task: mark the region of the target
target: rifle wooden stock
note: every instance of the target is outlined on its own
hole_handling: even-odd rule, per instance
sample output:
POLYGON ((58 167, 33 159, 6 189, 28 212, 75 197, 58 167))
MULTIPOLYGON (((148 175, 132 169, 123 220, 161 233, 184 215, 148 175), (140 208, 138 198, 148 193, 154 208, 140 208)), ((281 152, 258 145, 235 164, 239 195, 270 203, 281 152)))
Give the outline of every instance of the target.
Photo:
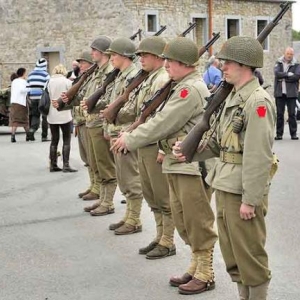
MULTIPOLYGON (((185 156, 187 161, 190 162, 192 161, 194 155, 205 132, 210 129, 209 119, 212 115, 222 104, 226 99, 234 86, 224 81, 219 85, 219 86, 215 93, 212 94, 210 102, 203 115, 199 122, 196 124, 183 141, 180 146, 181 150, 181 153, 185 156)), ((281 11, 277 15, 262 31, 256 39, 261 43, 263 43, 267 37, 290 7, 290 3, 286 2, 285 4, 281 4, 281 11)))
POLYGON ((106 89, 109 84, 115 80, 120 71, 119 69, 113 69, 107 76, 104 81, 101 87, 99 88, 86 100, 87 110, 88 114, 89 112, 90 114, 95 107, 99 99, 106 93, 106 89))
POLYGON ((145 122, 149 115, 150 116, 152 112, 156 111, 156 110, 165 100, 170 92, 172 86, 173 80, 170 80, 160 89, 145 103, 144 104, 141 110, 142 112, 140 116, 137 121, 134 122, 126 131, 130 132, 145 122))
POLYGON ((118 97, 103 111, 103 115, 109 123, 114 123, 115 120, 119 111, 128 100, 129 98, 129 94, 136 88, 145 80, 149 73, 143 70, 140 70, 135 77, 134 77, 126 88, 124 93, 118 97))
MULTIPOLYGON (((70 104, 72 100, 77 93, 84 82, 95 70, 97 68, 97 64, 95 63, 87 70, 83 73, 81 75, 78 81, 66 92, 66 96, 67 96, 69 100, 68 100, 67 104, 70 104)), ((63 109, 65 105, 65 104, 60 97, 57 101, 59 106, 58 106, 57 110, 59 111, 63 109)))
MULTIPOLYGON (((145 103, 144 102, 144 107, 142 107, 142 112, 138 120, 131 125, 131 126, 126 130, 130 132, 146 121, 147 117, 159 107, 165 100, 170 92, 173 81, 174 80, 170 80, 160 89, 145 103)), ((198 54, 199 54, 199 58, 220 38, 220 32, 216 33, 213 33, 213 37, 207 43, 207 44, 200 48, 198 54)))

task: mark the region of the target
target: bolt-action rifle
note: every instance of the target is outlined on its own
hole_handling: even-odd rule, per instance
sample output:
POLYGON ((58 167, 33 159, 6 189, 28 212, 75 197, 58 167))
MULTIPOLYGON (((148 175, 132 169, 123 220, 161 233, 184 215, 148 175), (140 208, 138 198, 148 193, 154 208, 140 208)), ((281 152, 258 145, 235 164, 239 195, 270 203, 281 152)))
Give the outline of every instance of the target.
MULTIPOLYGON (((97 66, 97 65, 95 62, 90 68, 81 74, 78 80, 66 93, 66 97, 68 97, 69 101, 68 100, 67 104, 71 104, 70 103, 73 98, 77 93, 82 85, 89 76, 96 70, 97 66)), ((58 106, 57 110, 60 111, 64 108, 65 104, 62 100, 60 96, 57 101, 58 105, 58 106)))
MULTIPOLYGON (((132 91, 136 88, 148 77, 149 73, 142 69, 141 69, 131 81, 126 88, 123 94, 118 97, 103 111, 103 115, 109 123, 114 123, 115 120, 119 111, 129 99, 129 96, 132 91)), ((187 34, 196 26, 196 23, 190 23, 189 26, 180 36, 184 37, 187 34)))
MULTIPOLYGON (((208 100, 208 104, 200 120, 192 129, 187 136, 180 145, 180 152, 186 157, 186 161, 191 162, 195 153, 200 146, 199 150, 200 149, 204 149, 206 147, 200 143, 204 133, 210 129, 210 119, 214 112, 218 111, 220 107, 226 99, 232 90, 233 86, 234 85, 227 83, 224 79, 219 85, 216 91, 210 96, 208 100)), ((281 11, 277 15, 261 32, 257 38, 258 41, 262 44, 284 15, 289 9, 291 4, 289 1, 285 3, 280 5, 281 11)))
MULTIPOLYGON (((157 90, 155 94, 147 101, 144 103, 141 109, 141 114, 136 122, 135 122, 126 130, 129 132, 133 130, 141 124, 145 122, 148 117, 163 103, 169 94, 174 82, 173 80, 169 80, 161 89, 157 90)), ((220 38, 220 32, 216 33, 213 33, 213 37, 203 46, 200 48, 198 52, 199 58, 220 38)))
MULTIPOLYGON (((120 70, 115 68, 109 73, 108 74, 101 87, 99 88, 86 100, 87 110, 88 113, 91 113, 100 98, 105 94, 107 86, 116 79, 117 75, 119 74, 120 70)), ((166 30, 167 26, 161 26, 160 30, 155 33, 154 36, 159 36, 162 32, 166 30)), ((131 40, 135 39, 137 35, 141 30, 140 28, 139 31, 130 37, 131 40)))

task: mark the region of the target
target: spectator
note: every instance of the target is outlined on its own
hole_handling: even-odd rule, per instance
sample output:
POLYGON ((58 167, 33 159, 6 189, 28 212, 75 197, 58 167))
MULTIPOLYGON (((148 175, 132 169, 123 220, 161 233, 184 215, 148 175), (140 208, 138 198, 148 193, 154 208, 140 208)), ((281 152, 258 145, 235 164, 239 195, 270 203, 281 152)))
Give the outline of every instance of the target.
POLYGON ((215 56, 211 56, 209 60, 208 61, 207 69, 204 74, 203 77, 204 80, 210 92, 214 92, 219 84, 222 78, 222 73, 220 69, 219 70, 220 62, 215 56))
POLYGON ((10 117, 10 121, 9 125, 11 126, 11 142, 16 143, 15 134, 17 127, 24 127, 26 134, 26 141, 28 141, 29 120, 28 113, 28 109, 27 100, 26 96, 29 90, 27 87, 27 82, 25 78, 26 76, 26 68, 19 68, 17 71, 17 79, 13 73, 11 77, 12 82, 11 87, 11 98, 10 117))
MULTIPOLYGON (((29 139, 35 141, 34 134, 38 129, 40 125, 40 113, 38 108, 39 100, 41 99, 42 91, 50 77, 47 71, 47 61, 45 58, 41 58, 36 62, 36 66, 32 72, 28 76, 28 83, 30 88, 29 97, 31 102, 29 116, 30 120, 29 139)), ((49 140, 47 138, 48 134, 48 129, 47 116, 42 115, 42 139, 41 137, 42 142, 49 140)))
POLYGON ((275 77, 274 90, 274 94, 276 101, 277 110, 277 114, 276 135, 275 140, 281 140, 284 132, 284 118, 285 106, 287 106, 288 112, 288 119, 290 135, 292 140, 298 140, 297 132, 296 107, 296 102, 298 95, 298 89, 300 74, 300 66, 294 57, 294 50, 288 46, 285 51, 284 56, 280 57, 276 62, 274 71, 275 77))
POLYGON ((77 60, 74 60, 72 63, 72 70, 68 72, 66 76, 69 80, 74 81, 78 76, 80 72, 79 63, 77 60))
POLYGON ((49 95, 52 103, 50 106, 49 113, 47 116, 47 120, 50 126, 51 135, 50 154, 50 172, 56 172, 62 170, 57 165, 57 149, 59 141, 59 129, 63 130, 62 131, 63 137, 63 147, 62 151, 63 159, 63 172, 76 172, 77 170, 71 168, 69 164, 69 160, 71 145, 71 125, 72 117, 71 110, 58 111, 55 107, 59 106, 58 105, 56 100, 59 98, 62 93, 67 91, 72 85, 71 81, 65 77, 67 73, 66 69, 61 63, 54 68, 53 73, 49 81, 48 86, 49 95))

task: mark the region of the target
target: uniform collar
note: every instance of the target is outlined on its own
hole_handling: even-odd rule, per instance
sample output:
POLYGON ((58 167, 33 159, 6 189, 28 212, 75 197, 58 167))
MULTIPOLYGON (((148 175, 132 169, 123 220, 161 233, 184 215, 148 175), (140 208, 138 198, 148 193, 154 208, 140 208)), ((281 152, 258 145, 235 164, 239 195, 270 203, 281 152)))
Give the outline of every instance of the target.
POLYGON ((135 68, 135 66, 133 62, 132 64, 125 69, 121 72, 119 74, 120 78, 126 78, 128 74, 132 72, 135 68))
POLYGON ((260 86, 258 81, 256 77, 254 77, 244 85, 237 90, 233 89, 229 95, 229 100, 227 106, 228 107, 230 107, 238 105, 245 102, 250 96, 254 90, 255 90, 260 86))

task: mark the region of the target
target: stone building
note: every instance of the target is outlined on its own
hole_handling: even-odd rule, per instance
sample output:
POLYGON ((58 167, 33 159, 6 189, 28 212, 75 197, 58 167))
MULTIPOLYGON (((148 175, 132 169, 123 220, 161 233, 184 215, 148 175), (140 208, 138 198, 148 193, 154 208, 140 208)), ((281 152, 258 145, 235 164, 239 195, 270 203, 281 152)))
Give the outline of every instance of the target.
MULTIPOLYGON (((0 51, 0 87, 6 87, 11 73, 21 66, 27 68, 28 71, 32 70, 38 58, 43 57, 48 59, 50 72, 56 64, 63 63, 69 68, 73 59, 77 57, 82 50, 88 50, 93 39, 100 34, 106 34, 113 38, 121 36, 130 36, 140 28, 143 30, 140 38, 151 35, 157 31, 161 25, 167 25, 167 30, 161 35, 169 39, 179 34, 187 27, 190 22, 196 22, 196 29, 188 35, 200 46, 205 44, 213 32, 221 32, 221 37, 211 49, 210 54, 217 52, 224 41, 234 35, 247 35, 255 37, 261 30, 280 10, 279 4, 282 0, 225 0, 150 0, 146 1, 142 0, 59 0, 51 1, 29 0, 25 2, 20 0, 0 0, 0 24, 1 28, 0 51)), ((292 44, 291 28, 292 22, 292 14, 289 10, 279 24, 267 39, 264 45, 265 51, 265 66, 262 72, 267 82, 272 84, 274 62, 283 52, 285 47, 292 44)), ((209 54, 205 54, 201 59, 200 67, 203 68, 209 54)), ((140 39, 136 39, 137 44, 140 39)))

